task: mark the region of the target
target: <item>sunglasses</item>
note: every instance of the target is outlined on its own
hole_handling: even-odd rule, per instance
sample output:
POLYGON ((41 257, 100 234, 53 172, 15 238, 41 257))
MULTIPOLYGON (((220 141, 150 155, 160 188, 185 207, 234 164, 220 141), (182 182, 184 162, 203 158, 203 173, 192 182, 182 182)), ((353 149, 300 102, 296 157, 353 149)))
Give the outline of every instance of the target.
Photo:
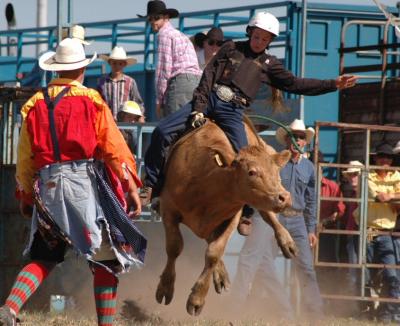
POLYGON ((208 42, 207 40, 208 45, 212 46, 216 45, 220 47, 223 43, 223 41, 209 39, 208 42))
POLYGON ((160 20, 160 19, 164 17, 161 15, 155 15, 153 16, 148 16, 147 19, 149 22, 154 21, 160 20))
POLYGON ((297 140, 297 139, 306 140, 306 135, 304 134, 293 134, 293 138, 297 140))

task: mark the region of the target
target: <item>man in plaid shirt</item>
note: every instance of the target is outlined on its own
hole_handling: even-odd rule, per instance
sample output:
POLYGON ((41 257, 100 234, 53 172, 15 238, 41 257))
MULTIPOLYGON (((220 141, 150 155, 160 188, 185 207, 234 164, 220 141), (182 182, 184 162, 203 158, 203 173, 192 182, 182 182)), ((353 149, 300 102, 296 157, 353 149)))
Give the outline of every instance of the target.
POLYGON ((167 9, 163 1, 148 1, 146 16, 138 15, 139 17, 147 19, 151 25, 153 31, 158 33, 158 47, 157 54, 158 58, 156 72, 156 80, 157 100, 156 113, 159 118, 164 117, 176 111, 191 100, 193 95, 193 91, 198 84, 202 73, 199 67, 197 57, 193 45, 188 37, 173 27, 169 20, 178 16, 179 12, 175 9, 167 9))

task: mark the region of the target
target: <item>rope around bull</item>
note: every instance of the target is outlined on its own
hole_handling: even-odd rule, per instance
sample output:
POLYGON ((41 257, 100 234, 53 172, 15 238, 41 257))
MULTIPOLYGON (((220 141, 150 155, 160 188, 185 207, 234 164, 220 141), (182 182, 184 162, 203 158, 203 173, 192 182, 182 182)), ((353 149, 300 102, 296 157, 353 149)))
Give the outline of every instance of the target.
POLYGON ((251 120, 251 118, 265 120, 276 124, 281 127, 287 132, 290 137, 292 143, 295 147, 298 152, 302 154, 305 152, 298 146, 298 145, 290 129, 288 128, 283 124, 278 121, 271 118, 266 117, 259 115, 247 115, 251 120))

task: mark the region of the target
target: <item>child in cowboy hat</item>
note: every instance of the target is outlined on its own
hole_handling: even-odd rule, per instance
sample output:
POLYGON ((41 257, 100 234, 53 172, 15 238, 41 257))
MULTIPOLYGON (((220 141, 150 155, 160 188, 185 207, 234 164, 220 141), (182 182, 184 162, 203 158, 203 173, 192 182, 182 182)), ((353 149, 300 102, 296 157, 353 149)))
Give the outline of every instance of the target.
MULTIPOLYGON (((138 123, 142 123, 144 119, 143 114, 140 107, 137 102, 131 101, 126 101, 123 105, 121 110, 117 113, 117 121, 119 122, 131 124, 138 123)), ((120 130, 132 153, 136 153, 137 141, 136 132, 133 130, 124 130, 122 127, 120 130)))
MULTIPOLYGON (((144 112, 144 104, 135 80, 123 72, 124 68, 137 62, 135 58, 127 56, 127 55, 123 47, 115 46, 109 55, 100 55, 99 57, 108 63, 111 68, 111 73, 104 75, 98 80, 97 89, 109 106, 115 119, 116 121, 118 112, 126 101, 134 101, 139 104, 143 114, 144 112)), ((144 120, 140 121, 144 123, 144 120)))

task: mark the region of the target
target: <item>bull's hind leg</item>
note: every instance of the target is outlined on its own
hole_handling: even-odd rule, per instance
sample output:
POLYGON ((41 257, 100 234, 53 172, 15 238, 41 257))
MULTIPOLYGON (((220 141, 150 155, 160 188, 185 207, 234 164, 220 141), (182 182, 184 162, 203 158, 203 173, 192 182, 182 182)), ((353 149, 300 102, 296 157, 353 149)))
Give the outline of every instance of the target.
POLYGON ((229 276, 227 272, 223 261, 222 258, 221 258, 216 265, 214 270, 213 273, 213 279, 215 291, 220 294, 224 288, 227 292, 228 291, 230 287, 230 283, 229 276))
POLYGON ((168 305, 171 301, 173 297, 174 291, 174 285, 176 276, 175 265, 177 257, 179 256, 183 249, 183 238, 179 228, 179 223, 178 219, 174 216, 168 214, 164 214, 163 221, 166 239, 167 262, 163 272, 160 278, 156 293, 156 298, 157 302, 161 304, 165 297, 165 305, 168 305))
POLYGON ((187 312, 191 315, 199 315, 201 312, 205 302, 205 297, 208 292, 210 284, 210 280, 217 265, 220 261, 225 249, 228 239, 236 228, 238 224, 241 213, 240 210, 233 218, 222 223, 207 240, 208 244, 205 257, 205 265, 203 271, 194 285, 187 301, 187 306, 186 304, 187 312))

